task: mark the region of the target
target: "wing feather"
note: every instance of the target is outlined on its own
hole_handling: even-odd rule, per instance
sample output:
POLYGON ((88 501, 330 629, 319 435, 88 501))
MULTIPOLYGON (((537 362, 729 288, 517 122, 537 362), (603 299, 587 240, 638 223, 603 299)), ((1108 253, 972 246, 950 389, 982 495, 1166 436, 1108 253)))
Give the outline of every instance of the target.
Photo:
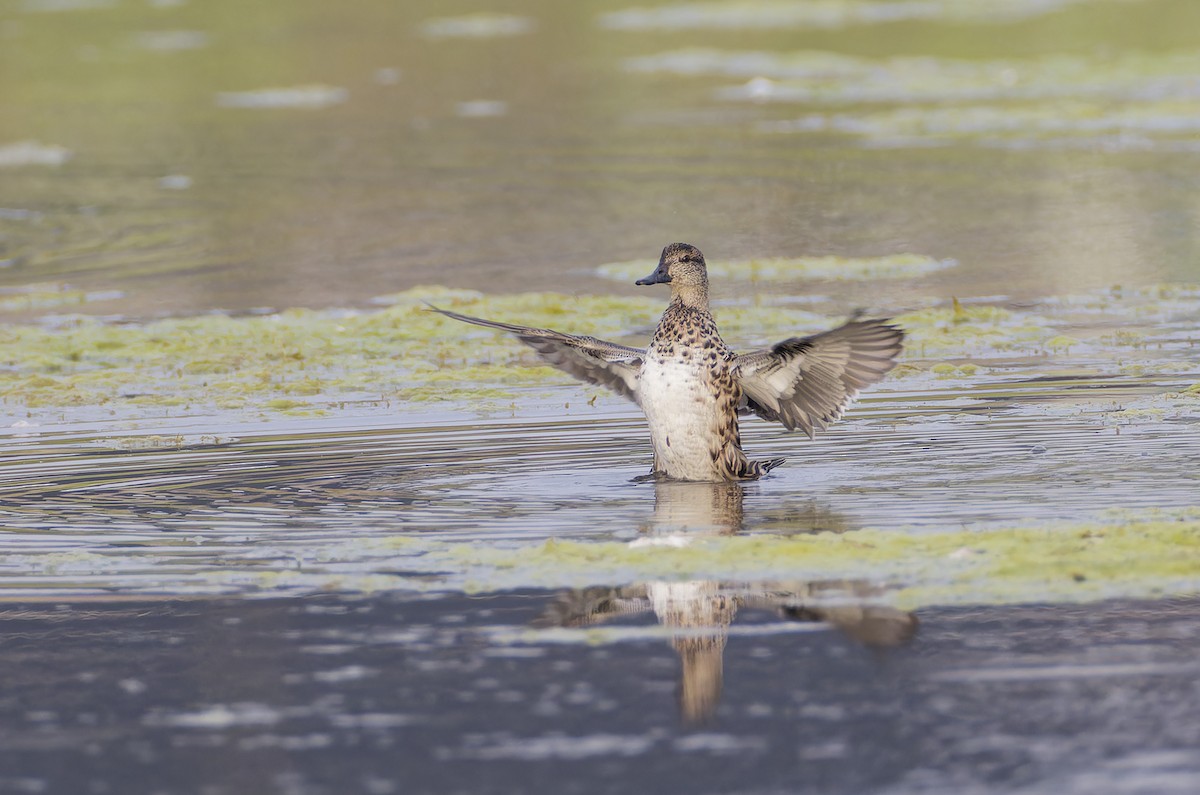
POLYGON ((804 338, 790 338, 772 347, 738 356, 739 376, 744 395, 739 409, 744 413, 754 413, 767 420, 780 422, 790 430, 800 429, 809 436, 840 418, 860 390, 881 380, 895 365, 896 358, 902 350, 903 331, 886 320, 855 320, 830 331, 804 338))
POLYGON ((638 382, 644 351, 587 336, 576 336, 550 330, 504 323, 461 314, 431 306, 430 310, 459 321, 511 333, 534 350, 549 364, 583 381, 608 388, 625 398, 637 401, 638 382))

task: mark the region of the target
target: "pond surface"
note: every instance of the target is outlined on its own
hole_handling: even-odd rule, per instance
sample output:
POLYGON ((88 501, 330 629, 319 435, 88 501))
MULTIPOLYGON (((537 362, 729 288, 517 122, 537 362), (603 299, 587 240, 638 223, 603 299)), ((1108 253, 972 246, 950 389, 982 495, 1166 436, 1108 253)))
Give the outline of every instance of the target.
POLYGON ((1191 793, 1200 789, 1198 649, 1200 536, 1200 6, 1190 0, 993 0, 646 3, 524 1, 499 4, 0 0, 0 620, 5 694, 0 695, 0 792, 188 792, 1191 793), (637 408, 545 368, 514 340, 430 314, 426 305, 644 345, 666 296, 631 284, 673 240, 700 245, 712 265, 716 316, 729 343, 742 351, 831 327, 856 310, 894 317, 909 333, 903 363, 814 442, 754 420, 742 427, 749 454, 789 460, 761 482, 729 485, 636 482, 650 465, 649 437, 637 408))

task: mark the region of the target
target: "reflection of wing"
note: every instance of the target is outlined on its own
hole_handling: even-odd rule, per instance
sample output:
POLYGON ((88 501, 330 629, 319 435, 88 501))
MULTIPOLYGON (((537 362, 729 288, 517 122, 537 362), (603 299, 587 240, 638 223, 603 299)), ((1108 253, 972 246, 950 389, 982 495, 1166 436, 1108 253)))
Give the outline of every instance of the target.
POLYGON ((788 430, 801 429, 811 437, 815 428, 823 428, 839 418, 861 389, 880 380, 895 364, 895 359, 902 350, 903 331, 883 320, 852 321, 833 330, 805 338, 791 338, 766 349, 738 356, 740 380, 744 396, 740 411, 754 413, 767 420, 781 422, 788 430))
POLYGON ((534 626, 541 628, 550 627, 566 627, 575 628, 596 625, 621 616, 638 614, 651 611, 652 606, 647 598, 645 586, 629 586, 620 588, 594 587, 560 593, 546 608, 542 615, 534 621, 534 626))
POLYGON ((883 648, 899 646, 909 642, 915 635, 918 629, 918 620, 914 614, 884 605, 861 605, 849 604, 840 606, 808 607, 800 605, 782 607, 780 613, 784 619, 801 622, 825 622, 831 624, 864 645, 883 648))
POLYGON ((532 348, 548 363, 585 382, 606 387, 631 400, 637 400, 638 378, 644 351, 586 336, 575 336, 551 330, 507 324, 460 314, 430 306, 431 310, 460 321, 513 333, 518 339, 532 348))
POLYGON ((913 614, 875 601, 885 594, 887 590, 867 581, 855 580, 831 580, 814 582, 792 581, 765 582, 752 586, 745 600, 748 608, 776 610, 783 619, 791 621, 828 623, 864 645, 880 648, 899 646, 911 641, 918 630, 918 618, 913 614))

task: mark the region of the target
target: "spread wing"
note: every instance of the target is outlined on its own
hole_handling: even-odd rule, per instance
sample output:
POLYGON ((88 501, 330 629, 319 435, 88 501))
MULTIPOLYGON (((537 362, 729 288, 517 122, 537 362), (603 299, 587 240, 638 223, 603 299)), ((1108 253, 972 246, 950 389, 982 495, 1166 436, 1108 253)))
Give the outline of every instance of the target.
POLYGON ((576 336, 550 330, 508 324, 460 314, 430 306, 431 310, 459 321, 512 333, 522 342, 534 349, 546 362, 585 382, 606 387, 626 398, 637 401, 638 376, 645 351, 585 336, 576 336))
POLYGON ((791 338, 766 349, 739 356, 740 380, 744 395, 738 410, 782 423, 788 430, 801 429, 811 438, 816 427, 822 429, 839 418, 861 389, 882 379, 895 365, 895 360, 902 349, 903 331, 884 320, 850 321, 833 330, 805 338, 791 338))

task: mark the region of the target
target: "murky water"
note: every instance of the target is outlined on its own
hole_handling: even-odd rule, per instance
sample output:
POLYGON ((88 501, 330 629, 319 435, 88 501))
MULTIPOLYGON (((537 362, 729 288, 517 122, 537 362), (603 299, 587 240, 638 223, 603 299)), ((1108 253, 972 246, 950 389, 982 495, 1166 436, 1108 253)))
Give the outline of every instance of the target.
POLYGON ((0 792, 466 792, 1191 793, 1200 788, 1196 631, 1200 610, 1200 339, 1198 5, 1190 0, 969 0, 618 4, 532 0, 449 9, 442 3, 0 0, 0 618, 5 694, 0 697, 0 792), (422 303, 643 343, 663 299, 629 284, 670 240, 696 242, 713 264, 718 321, 738 349, 830 326, 855 309, 898 316, 910 333, 905 362, 815 442, 754 421, 743 426, 749 453, 790 460, 761 482, 731 485, 648 483, 649 442, 637 408, 545 372, 515 341, 436 319, 422 303))

